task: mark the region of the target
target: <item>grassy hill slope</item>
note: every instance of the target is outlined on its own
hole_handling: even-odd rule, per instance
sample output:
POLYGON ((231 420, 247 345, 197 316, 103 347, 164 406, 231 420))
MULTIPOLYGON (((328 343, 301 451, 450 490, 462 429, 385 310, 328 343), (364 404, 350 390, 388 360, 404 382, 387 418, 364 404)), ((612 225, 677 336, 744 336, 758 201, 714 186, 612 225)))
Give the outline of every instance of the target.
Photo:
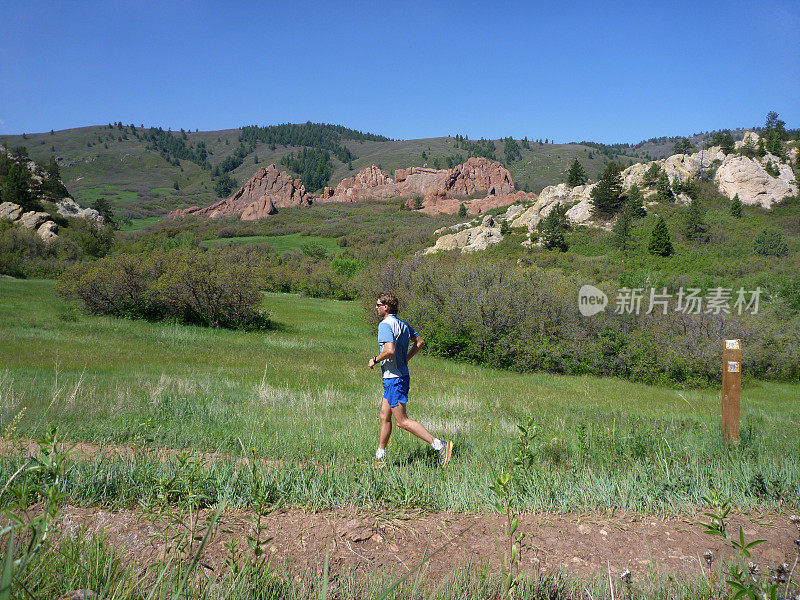
MULTIPOLYGON (((172 209, 212 203, 217 197, 213 189, 212 172, 188 160, 180 160, 177 166, 147 147, 147 141, 136 137, 130 130, 104 125, 2 137, 0 142, 9 147, 26 146, 33 160, 46 162, 52 154, 58 158, 64 182, 72 195, 82 204, 90 204, 100 197, 106 197, 121 216, 134 219, 161 216, 172 209)), ((469 155, 451 136, 413 140, 367 141, 345 140, 341 141, 357 158, 349 165, 331 157, 334 170, 330 182, 332 186, 366 166, 374 164, 391 173, 394 169, 412 166, 447 167, 447 157, 459 155, 465 160, 469 155)), ((507 165, 518 188, 538 192, 545 186, 565 181, 566 172, 575 156, 580 159, 590 177, 596 177, 613 156, 579 144, 541 144, 531 141, 531 149, 521 149, 521 158, 507 165)), ((239 128, 218 131, 184 132, 187 146, 203 141, 208 151, 208 162, 212 168, 233 154, 239 146, 239 128)), ((286 155, 301 148, 259 143, 231 173, 240 186, 261 166, 277 163, 286 155)), ((504 147, 503 141, 495 141, 497 158, 503 161, 504 147)), ((627 164, 631 159, 615 156, 627 164)), ((174 137, 182 137, 181 132, 174 132, 174 137)))

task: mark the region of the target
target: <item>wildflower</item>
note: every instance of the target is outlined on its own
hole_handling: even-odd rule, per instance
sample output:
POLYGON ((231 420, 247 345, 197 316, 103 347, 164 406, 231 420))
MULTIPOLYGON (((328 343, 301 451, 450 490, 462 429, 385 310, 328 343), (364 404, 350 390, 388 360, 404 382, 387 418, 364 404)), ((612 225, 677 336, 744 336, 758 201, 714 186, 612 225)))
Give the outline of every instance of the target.
POLYGON ((705 552, 703 556, 708 566, 711 567, 712 564, 714 560, 714 555, 712 551, 709 550, 705 552))
POLYGON ((760 572, 759 567, 752 561, 748 563, 748 569, 751 579, 755 582, 757 581, 759 572, 760 572))
POLYGON ((626 568, 620 575, 621 580, 622 580, 626 587, 629 598, 631 594, 632 575, 631 571, 626 568))

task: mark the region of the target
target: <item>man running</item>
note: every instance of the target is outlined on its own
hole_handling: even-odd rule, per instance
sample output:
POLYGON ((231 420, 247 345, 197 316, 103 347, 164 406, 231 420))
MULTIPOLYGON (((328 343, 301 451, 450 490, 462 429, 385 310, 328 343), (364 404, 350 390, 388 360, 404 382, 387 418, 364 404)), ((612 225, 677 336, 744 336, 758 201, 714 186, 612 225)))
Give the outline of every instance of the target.
POLYGON ((397 317, 398 301, 392 293, 381 293, 377 300, 375 308, 382 320, 378 329, 379 354, 370 360, 368 365, 371 370, 376 364, 381 363, 384 393, 380 415, 380 438, 375 457, 376 462, 382 466, 385 462, 385 450, 391 434, 393 416, 398 427, 411 433, 431 445, 437 454, 439 463, 442 467, 448 465, 452 452, 452 441, 445 442, 433 437, 423 425, 407 417, 405 405, 407 403, 410 384, 410 376, 407 363, 423 347, 424 341, 410 325, 397 317))

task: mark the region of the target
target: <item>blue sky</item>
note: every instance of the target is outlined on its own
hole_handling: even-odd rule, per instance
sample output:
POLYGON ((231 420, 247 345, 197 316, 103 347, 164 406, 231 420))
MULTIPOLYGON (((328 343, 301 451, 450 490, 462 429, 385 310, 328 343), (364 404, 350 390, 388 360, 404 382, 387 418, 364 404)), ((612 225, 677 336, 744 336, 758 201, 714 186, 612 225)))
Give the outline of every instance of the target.
POLYGON ((288 122, 330 122, 404 139, 455 134, 492 138, 509 135, 570 141, 635 142, 649 137, 762 124, 769 109, 778 111, 789 127, 800 127, 800 1, 754 2, 423 2, 182 2, 49 2, 0 0, 0 135, 118 122, 203 130, 288 122))

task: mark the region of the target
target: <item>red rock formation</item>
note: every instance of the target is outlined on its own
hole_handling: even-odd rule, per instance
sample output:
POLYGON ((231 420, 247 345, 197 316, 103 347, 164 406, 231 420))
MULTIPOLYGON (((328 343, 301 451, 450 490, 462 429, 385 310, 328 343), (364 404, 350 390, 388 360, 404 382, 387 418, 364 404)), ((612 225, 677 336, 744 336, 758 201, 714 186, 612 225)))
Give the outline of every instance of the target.
POLYGON ((464 163, 455 167, 446 181, 444 191, 450 196, 468 196, 485 190, 489 195, 497 195, 508 194, 514 191, 514 185, 509 171, 498 162, 479 157, 470 158, 464 163))
POLYGON ((353 177, 343 179, 333 192, 328 192, 330 188, 326 188, 320 201, 327 202, 355 202, 379 199, 384 200, 402 195, 392 179, 377 166, 373 165, 361 170, 353 177))
POLYGON ((250 180, 232 196, 204 208, 195 207, 171 212, 167 217, 178 217, 193 215, 211 218, 238 216, 243 220, 256 220, 275 213, 277 207, 306 206, 312 204, 312 197, 306 193, 303 183, 286 172, 279 170, 274 163, 266 167, 262 167, 250 180))
POLYGON ((326 187, 320 197, 314 198, 307 194, 300 180, 293 180, 289 174, 281 171, 273 164, 261 169, 233 196, 204 208, 196 207, 171 212, 169 216, 195 215, 209 217, 239 216, 244 220, 256 220, 275 213, 278 208, 289 206, 306 206, 314 202, 357 202, 404 197, 409 198, 424 197, 423 206, 426 212, 456 212, 461 204, 459 199, 482 193, 489 194, 486 198, 464 202, 473 215, 492 208, 512 203, 509 196, 514 190, 511 175, 500 163, 483 158, 470 158, 466 162, 451 169, 438 170, 420 167, 396 170, 394 180, 374 165, 361 170, 353 177, 344 179, 333 189, 326 187))
POLYGON ((451 169, 436 170, 427 168, 414 167, 395 170, 395 181, 403 196, 421 195, 430 200, 437 197, 441 198, 464 197, 483 192, 493 195, 509 194, 514 191, 514 185, 510 173, 498 162, 478 157, 474 157, 451 169))

